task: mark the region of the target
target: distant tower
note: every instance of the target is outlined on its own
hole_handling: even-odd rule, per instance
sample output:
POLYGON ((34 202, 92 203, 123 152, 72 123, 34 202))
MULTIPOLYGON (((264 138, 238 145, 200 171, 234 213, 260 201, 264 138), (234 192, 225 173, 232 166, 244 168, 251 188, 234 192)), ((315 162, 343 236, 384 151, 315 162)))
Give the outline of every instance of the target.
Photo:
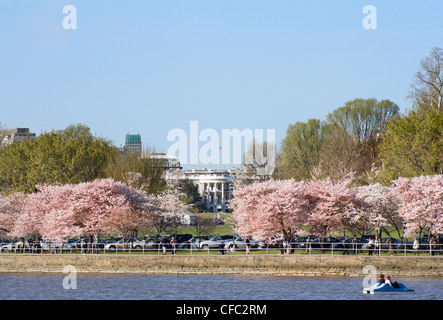
POLYGON ((126 152, 131 152, 129 153, 137 154, 141 155, 142 151, 142 145, 141 138, 140 134, 129 134, 129 132, 126 136, 125 147, 126 152))

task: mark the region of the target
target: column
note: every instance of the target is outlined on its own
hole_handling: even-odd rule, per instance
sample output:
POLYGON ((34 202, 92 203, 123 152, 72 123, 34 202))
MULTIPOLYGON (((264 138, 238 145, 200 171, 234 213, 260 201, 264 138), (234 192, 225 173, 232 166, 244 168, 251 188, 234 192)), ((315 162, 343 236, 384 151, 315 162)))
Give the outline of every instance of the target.
POLYGON ((228 186, 228 199, 230 202, 231 198, 231 184, 229 181, 228 186))
POLYGON ((218 186, 217 188, 218 183, 216 182, 214 182, 214 204, 216 208, 218 204, 218 196, 217 191, 218 193, 218 186))
POLYGON ((223 181, 221 184, 222 191, 221 189, 222 194, 221 198, 222 200, 221 202, 223 206, 225 202, 225 198, 224 191, 225 184, 223 181))
POLYGON ((210 191, 209 193, 210 186, 209 182, 205 183, 207 184, 206 193, 207 193, 206 200, 207 198, 206 204, 207 209, 210 203, 210 191))
POLYGON ((206 203, 205 202, 205 194, 204 185, 205 187, 204 183, 200 183, 200 189, 202 200, 202 204, 206 203))

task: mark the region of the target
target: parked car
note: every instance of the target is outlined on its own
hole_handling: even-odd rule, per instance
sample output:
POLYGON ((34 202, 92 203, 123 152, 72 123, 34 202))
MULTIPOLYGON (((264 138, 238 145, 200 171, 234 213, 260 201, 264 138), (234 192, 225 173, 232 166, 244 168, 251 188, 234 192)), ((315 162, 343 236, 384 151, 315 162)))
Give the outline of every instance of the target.
POLYGON ((362 249, 362 246, 368 242, 368 239, 364 238, 360 238, 358 237, 355 239, 356 247, 357 248, 353 247, 354 238, 352 237, 348 237, 350 238, 344 239, 342 240, 337 238, 338 242, 333 243, 332 246, 333 249, 343 249, 345 246, 346 244, 347 248, 348 249, 358 249, 358 250, 362 249))
POLYGON ((289 243, 292 248, 305 248, 307 247, 308 239, 310 243, 313 239, 317 238, 313 236, 303 236, 301 237, 296 237, 292 239, 289 243))
MULTIPOLYGON (((404 244, 399 239, 391 237, 391 245, 393 250, 399 250, 404 249, 404 244)), ((380 250, 385 251, 386 251, 390 249, 390 244, 386 242, 390 238, 388 237, 384 237, 380 239, 380 250)), ((368 249, 368 242, 370 241, 365 242, 361 248, 365 250, 368 249)), ((374 243, 375 245, 375 240, 374 243)))
POLYGON ((280 240, 276 238, 270 238, 272 239, 259 240, 259 247, 262 248, 279 248, 281 240, 280 240))
POLYGON ((200 243, 203 241, 209 240, 209 237, 207 236, 193 236, 192 238, 184 242, 179 243, 178 246, 179 249, 199 249, 200 247, 200 243))
POLYGON ((124 238, 126 239, 121 238, 121 239, 115 242, 107 243, 104 245, 104 249, 107 250, 129 249, 133 249, 138 250, 146 248, 146 242, 141 239, 137 238, 124 238))
POLYGON ((389 237, 384 237, 382 238, 381 239, 381 246, 382 250, 387 250, 391 249, 396 250, 400 250, 404 249, 405 245, 405 244, 402 243, 402 241, 396 238, 391 237, 391 244, 388 243, 388 241, 389 237))
POLYGON ((301 248, 305 248, 318 249, 324 249, 331 248, 331 247, 333 243, 337 243, 340 241, 336 239, 338 238, 332 237, 316 237, 312 238, 312 236, 310 240, 308 243, 307 239, 303 242, 301 242, 299 247, 301 248))
POLYGON ((0 252, 7 251, 5 252, 11 251, 15 248, 15 244, 9 240, 5 239, 3 239, 0 248, 0 252))
POLYGON ((161 236, 153 243, 152 244, 152 248, 158 249, 162 246, 161 241, 166 238, 166 245, 167 249, 171 249, 172 248, 171 243, 172 237, 174 237, 176 241, 176 248, 184 247, 182 246, 186 244, 185 243, 189 241, 193 238, 192 234, 177 234, 175 235, 165 235, 161 236))
MULTIPOLYGON (((247 242, 246 244, 246 239, 239 237, 240 238, 232 239, 232 238, 225 241, 225 249, 229 250, 234 249, 242 250, 246 250, 247 242)), ((249 241, 250 248, 258 248, 259 246, 259 241, 258 241, 251 239, 249 241)))
POLYGON ((239 236, 235 234, 223 234, 225 235, 221 235, 215 236, 209 239, 210 240, 202 241, 200 244, 200 249, 218 249, 221 242, 221 241, 225 242, 225 241, 239 238, 239 236))

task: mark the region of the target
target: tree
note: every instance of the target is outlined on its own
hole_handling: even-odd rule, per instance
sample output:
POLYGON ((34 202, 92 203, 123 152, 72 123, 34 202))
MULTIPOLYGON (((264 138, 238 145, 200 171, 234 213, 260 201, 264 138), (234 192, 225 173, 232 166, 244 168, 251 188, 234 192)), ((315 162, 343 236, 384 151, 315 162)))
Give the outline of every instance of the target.
POLYGON ((361 210, 356 210, 352 221, 363 226, 361 234, 365 234, 365 231, 371 231, 375 229, 380 237, 383 229, 388 235, 389 233, 387 226, 393 226, 401 237, 403 229, 403 219, 399 216, 398 211, 399 202, 397 197, 393 196, 391 187, 384 186, 379 183, 362 186, 356 188, 357 194, 357 199, 362 202, 361 210))
POLYGON ((380 158, 382 165, 381 180, 386 183, 399 177, 410 177, 422 175, 443 174, 443 113, 434 111, 430 111, 424 114, 413 112, 390 123, 386 134, 384 137, 380 147, 381 151, 380 158))
POLYGON ((90 181, 102 176, 104 167, 110 158, 116 156, 116 148, 107 140, 92 136, 88 127, 80 124, 75 126, 70 126, 64 130, 45 133, 34 139, 16 144, 9 145, 0 149, 0 193, 7 194, 22 191, 27 193, 34 192, 37 184, 63 184, 90 181))
POLYGON ((382 135, 386 132, 388 123, 399 116, 399 107, 394 103, 388 100, 377 101, 376 99, 356 99, 352 101, 346 102, 344 106, 335 110, 327 116, 326 125, 327 137, 321 150, 320 158, 322 166, 326 172, 327 175, 337 179, 341 179, 345 178, 342 173, 347 173, 354 172, 358 177, 370 171, 378 159, 379 152, 378 148, 382 135))
POLYGON ((233 192, 234 198, 232 201, 232 205, 234 212, 234 217, 238 226, 239 233, 245 236, 255 237, 260 239, 280 236, 289 241, 296 234, 302 232, 302 225, 307 218, 309 202, 306 196, 305 187, 305 183, 292 180, 270 180, 263 182, 257 182, 240 187, 233 192))
POLYGON ((23 207, 24 199, 27 195, 22 192, 18 192, 5 197, 0 197, 0 232, 7 234, 11 232, 17 219, 23 211, 23 207))
POLYGON ((195 231, 195 235, 198 236, 213 234, 214 231, 217 225, 217 221, 213 218, 209 218, 205 217, 201 214, 197 214, 195 224, 193 228, 195 231))
POLYGON ((96 179, 95 181, 76 184, 38 186, 38 192, 27 195, 23 200, 23 208, 9 235, 17 237, 34 236, 38 235, 46 239, 57 240, 83 235, 93 236, 97 237, 102 234, 111 234, 115 232, 125 233, 136 229, 145 227, 149 225, 148 213, 153 201, 143 192, 130 188, 122 183, 116 182, 111 179, 96 179))
POLYGON ((292 178, 298 181, 311 178, 313 169, 319 165, 319 156, 320 150, 324 142, 325 138, 324 124, 322 124, 320 120, 314 119, 309 119, 306 123, 300 122, 288 126, 286 136, 282 142, 282 152, 279 158, 278 174, 279 178, 289 179, 292 178))
POLYGON ((183 217, 189 207, 189 205, 184 204, 180 199, 184 195, 175 189, 170 188, 162 192, 155 195, 155 207, 156 209, 151 215, 150 221, 152 226, 156 229, 157 235, 160 235, 168 226, 172 226, 176 235, 178 227, 183 226, 183 217))
POLYGON ((262 181, 270 179, 270 178, 274 172, 275 166, 275 144, 271 142, 260 142, 254 140, 247 148, 244 155, 242 167, 243 167, 246 178, 247 177, 245 182, 249 183, 253 181, 262 181))
POLYGON ((416 73, 414 82, 411 86, 411 90, 408 97, 412 100, 414 109, 419 112, 423 112, 434 111, 441 112, 443 107, 443 49, 434 46, 431 51, 429 56, 420 61, 420 70, 416 73))
POLYGON ((126 153, 123 157, 112 157, 104 169, 104 177, 111 178, 116 181, 120 181, 134 188, 146 191, 148 193, 153 194, 162 191, 166 189, 166 183, 164 179, 164 164, 161 160, 150 157, 141 157, 140 155, 132 153, 126 153))
POLYGON ((307 123, 299 122, 293 125, 289 125, 286 136, 282 142, 282 151, 278 161, 278 178, 293 178, 300 181, 313 178, 324 179, 328 176, 337 180, 347 179, 351 177, 361 179, 378 164, 379 148, 381 138, 386 131, 388 123, 399 116, 399 109, 396 104, 388 100, 377 101, 376 99, 355 99, 345 103, 345 105, 329 113, 325 122, 311 118, 307 123))
POLYGON ((348 187, 350 180, 340 181, 334 181, 328 177, 323 181, 313 181, 309 182, 307 191, 309 195, 313 207, 307 221, 307 223, 310 228, 310 233, 315 235, 322 236, 330 235, 336 231, 343 231, 345 227, 350 224, 350 217, 355 215, 356 210, 359 210, 361 203, 356 196, 356 191, 348 187))
POLYGON ((200 207, 201 196, 198 189, 198 186, 192 182, 192 180, 191 180, 187 178, 183 179, 179 179, 179 186, 178 188, 180 189, 182 195, 181 199, 185 204, 189 204, 196 205, 196 207, 200 207))
POLYGON ((419 236, 423 231, 427 231, 429 235, 443 233, 443 175, 435 175, 433 176, 424 176, 409 178, 399 178, 394 181, 392 193, 400 199, 399 215, 404 219, 405 227, 405 234, 409 236, 418 234, 419 236))

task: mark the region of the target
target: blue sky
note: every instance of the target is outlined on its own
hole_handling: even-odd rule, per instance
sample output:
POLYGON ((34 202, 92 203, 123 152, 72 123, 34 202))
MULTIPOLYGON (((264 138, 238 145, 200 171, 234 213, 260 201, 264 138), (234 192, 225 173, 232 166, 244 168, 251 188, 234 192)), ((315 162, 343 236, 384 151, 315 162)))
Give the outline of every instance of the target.
POLYGON ((410 104, 406 97, 421 59, 427 56, 432 47, 443 47, 443 0, 388 1, 330 0, 319 1, 271 0, 189 0, 74 1, 1 0, 0 5, 0 122, 8 127, 28 127, 36 133, 64 128, 70 124, 81 123, 88 125, 95 134, 113 140, 116 145, 123 144, 126 133, 141 133, 143 144, 165 153, 172 143, 167 141, 167 133, 176 127, 189 132, 190 121, 198 120, 200 129, 275 129, 277 144, 284 137, 289 124, 314 118, 323 120, 329 112, 356 98, 388 99, 398 104, 403 112, 410 104), (70 3, 77 8, 77 30, 65 30, 62 25, 63 17, 62 8, 70 3), (373 4, 377 10, 377 30, 365 30, 362 25, 364 5, 373 4))

